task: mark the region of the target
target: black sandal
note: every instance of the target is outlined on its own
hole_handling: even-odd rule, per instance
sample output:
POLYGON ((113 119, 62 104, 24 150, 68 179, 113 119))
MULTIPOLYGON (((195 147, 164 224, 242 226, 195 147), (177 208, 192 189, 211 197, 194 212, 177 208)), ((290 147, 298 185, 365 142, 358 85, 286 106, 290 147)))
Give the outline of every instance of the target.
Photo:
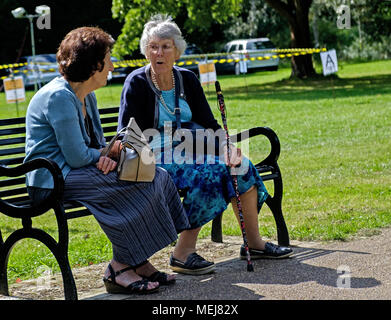
POLYGON ((159 285, 169 285, 174 284, 176 280, 175 278, 170 280, 168 280, 168 274, 163 272, 157 271, 147 277, 144 276, 142 277, 151 282, 159 282, 159 285))
POLYGON ((126 287, 120 285, 116 283, 115 278, 120 274, 126 271, 130 270, 134 270, 135 268, 130 266, 123 269, 115 272, 110 263, 108 266, 110 273, 110 277, 104 277, 103 279, 107 292, 113 294, 147 294, 152 293, 158 291, 159 286, 152 289, 148 289, 148 285, 150 281, 146 279, 139 280, 131 283, 126 287))

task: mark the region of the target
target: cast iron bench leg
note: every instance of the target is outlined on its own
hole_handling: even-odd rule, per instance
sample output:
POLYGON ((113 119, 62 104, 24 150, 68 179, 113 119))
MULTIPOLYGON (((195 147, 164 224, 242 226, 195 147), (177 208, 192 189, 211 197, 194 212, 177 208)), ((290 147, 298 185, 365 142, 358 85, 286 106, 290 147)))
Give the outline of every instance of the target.
POLYGON ((58 226, 59 240, 55 247, 52 251, 56 258, 61 270, 63 280, 64 288, 64 294, 66 300, 76 300, 78 299, 76 286, 72 272, 69 262, 68 255, 68 248, 69 238, 68 225, 67 221, 65 217, 65 211, 62 202, 57 202, 53 209, 54 209, 58 226))
POLYGON ((7 275, 7 271, 6 256, 3 239, 2 237, 1 230, 0 231, 0 294, 7 296, 9 295, 8 290, 7 275))
POLYGON ((277 198, 269 196, 266 200, 266 204, 268 205, 272 212, 276 223, 278 244, 282 246, 289 246, 289 236, 285 221, 282 213, 281 204, 281 198, 277 198))
POLYGON ((47 233, 42 230, 31 227, 32 223, 30 218, 22 219, 23 228, 15 231, 3 242, 2 237, 0 244, 0 294, 9 296, 7 274, 7 266, 10 253, 17 241, 27 238, 35 239, 43 243, 54 255, 62 273, 65 300, 77 300, 77 290, 71 269, 69 264, 68 253, 68 228, 66 219, 64 218, 62 206, 57 205, 54 209, 56 214, 59 231, 59 241, 57 242, 47 233))
POLYGON ((214 219, 212 223, 212 227, 211 238, 212 242, 223 243, 222 230, 222 215, 224 214, 221 214, 215 218, 214 219))
POLYGON ((289 246, 289 235, 284 218, 282 211, 283 182, 282 181, 281 173, 279 169, 277 162, 274 166, 275 172, 273 172, 278 174, 277 178, 273 180, 274 184, 274 193, 273 197, 269 196, 265 201, 271 210, 273 214, 276 223, 278 244, 282 246, 289 246))

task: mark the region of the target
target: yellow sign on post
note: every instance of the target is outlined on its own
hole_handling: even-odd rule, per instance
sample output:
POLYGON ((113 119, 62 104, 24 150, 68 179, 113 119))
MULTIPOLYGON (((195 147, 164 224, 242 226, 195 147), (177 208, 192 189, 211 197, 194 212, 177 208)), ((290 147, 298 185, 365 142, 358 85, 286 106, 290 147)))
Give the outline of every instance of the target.
POLYGON ((20 102, 25 101, 25 89, 24 85, 23 78, 22 76, 16 76, 18 77, 8 78, 4 79, 4 86, 6 97, 7 104, 8 103, 20 102))
POLYGON ((199 63, 198 66, 199 67, 200 81, 202 85, 207 84, 214 83, 216 80, 217 79, 216 75, 215 64, 213 63, 199 63))

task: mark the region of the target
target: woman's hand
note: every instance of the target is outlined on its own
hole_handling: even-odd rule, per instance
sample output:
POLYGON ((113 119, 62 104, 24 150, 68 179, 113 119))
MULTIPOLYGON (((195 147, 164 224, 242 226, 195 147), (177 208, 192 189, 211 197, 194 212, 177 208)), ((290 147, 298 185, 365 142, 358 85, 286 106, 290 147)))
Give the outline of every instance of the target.
POLYGON ((240 165, 242 161, 242 154, 241 149, 237 148, 233 145, 230 145, 230 158, 228 162, 228 153, 227 146, 224 146, 224 158, 225 162, 228 166, 233 167, 240 165))
POLYGON ((98 169, 102 171, 105 175, 112 171, 116 168, 117 164, 118 163, 110 158, 111 157, 106 156, 102 156, 99 158, 99 162, 96 165, 98 169))

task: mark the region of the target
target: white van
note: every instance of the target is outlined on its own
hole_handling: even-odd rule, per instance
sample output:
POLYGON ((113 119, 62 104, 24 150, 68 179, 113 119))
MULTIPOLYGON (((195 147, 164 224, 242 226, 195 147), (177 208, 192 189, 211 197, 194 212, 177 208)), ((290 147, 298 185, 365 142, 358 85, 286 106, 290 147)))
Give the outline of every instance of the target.
MULTIPOLYGON (((279 58, 271 58, 276 54, 270 51, 273 49, 276 49, 275 45, 271 42, 269 38, 255 38, 253 39, 246 39, 234 40, 227 43, 224 47, 224 51, 229 53, 231 58, 238 59, 242 59, 247 58, 247 69, 265 68, 271 70, 277 70, 279 63, 279 58), (263 57, 263 59, 256 59, 259 57, 263 57)), ((232 63, 231 65, 234 69, 235 75, 240 73, 239 63, 232 63)))

